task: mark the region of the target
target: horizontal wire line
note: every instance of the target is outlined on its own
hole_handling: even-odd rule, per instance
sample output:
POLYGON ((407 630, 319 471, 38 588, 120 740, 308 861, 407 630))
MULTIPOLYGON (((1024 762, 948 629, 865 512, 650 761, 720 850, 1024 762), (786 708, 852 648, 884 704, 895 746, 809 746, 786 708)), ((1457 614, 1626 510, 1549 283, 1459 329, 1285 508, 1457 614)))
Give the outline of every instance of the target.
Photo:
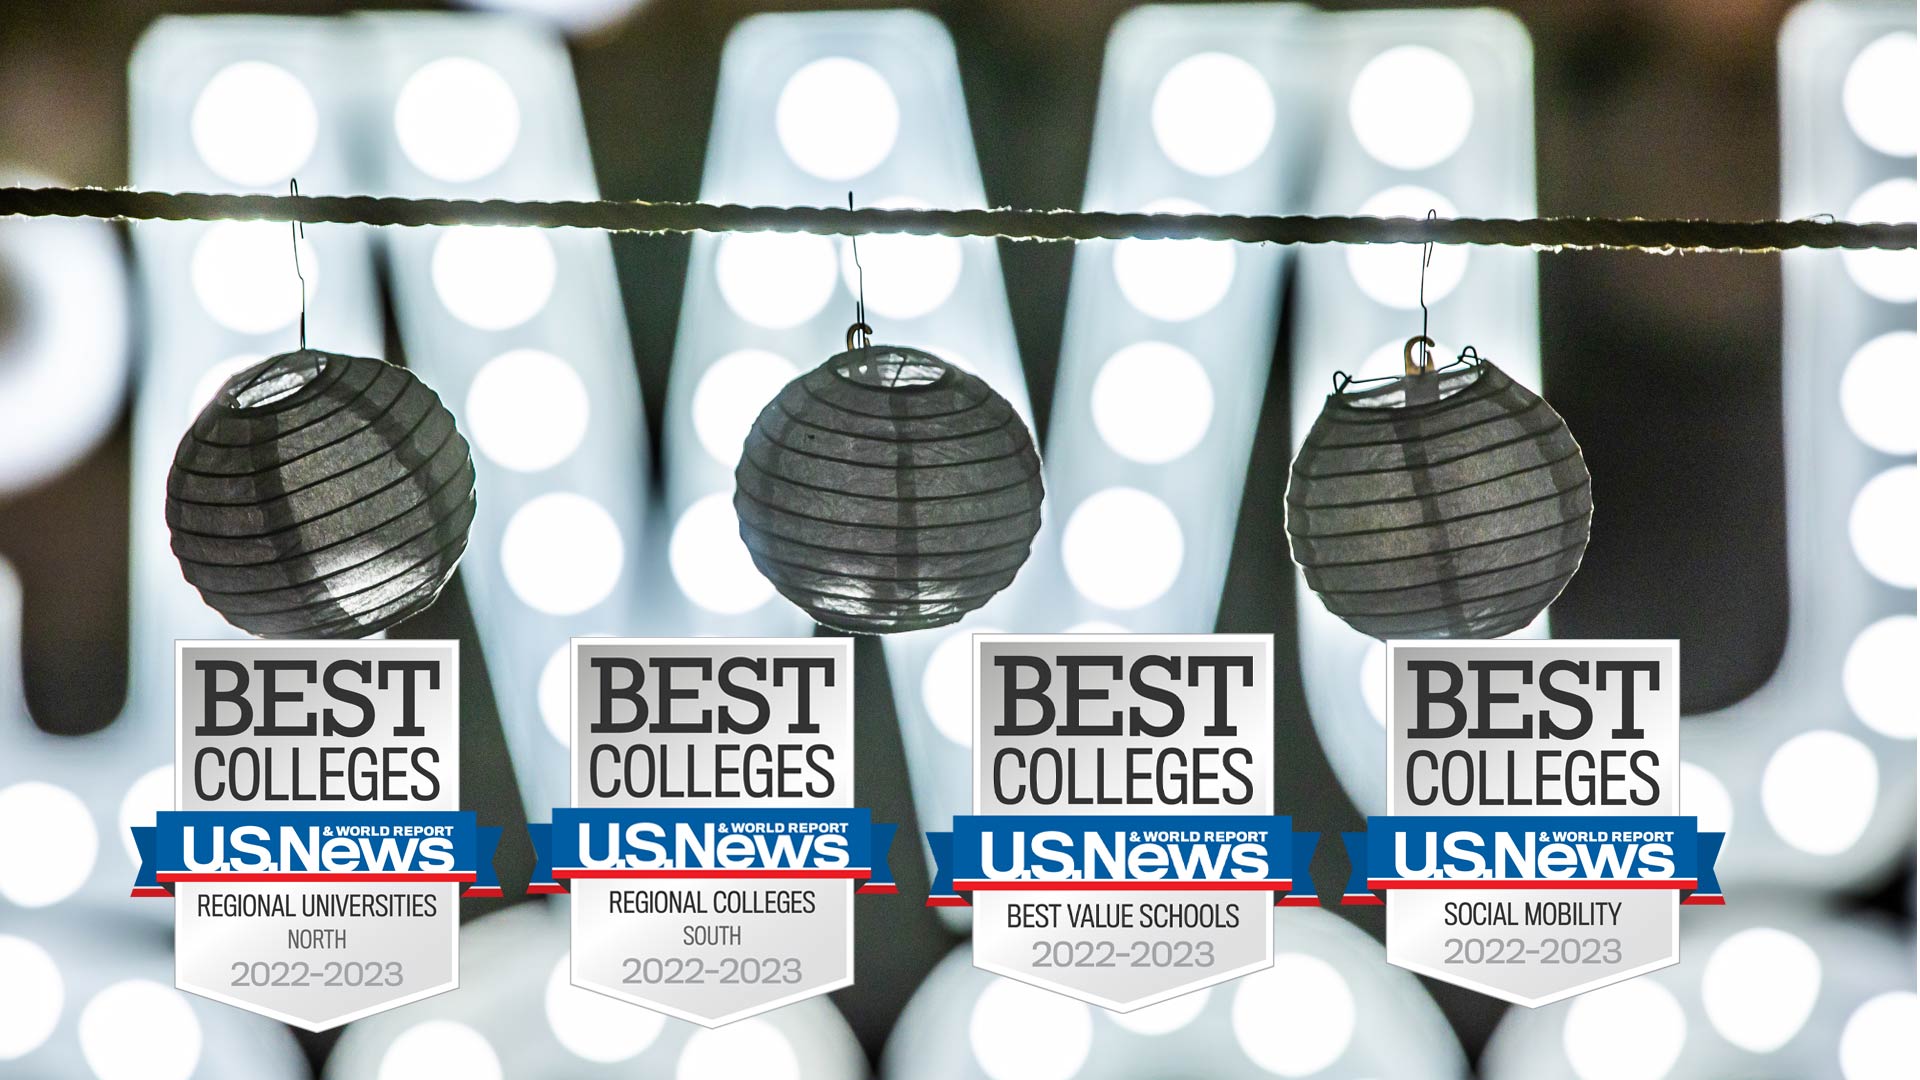
POLYGON ((462 200, 365 196, 155 192, 122 189, 0 187, 0 216, 79 217, 118 220, 259 220, 316 224, 348 223, 385 226, 502 225, 646 233, 777 231, 848 235, 895 233, 1053 241, 1137 238, 1230 240, 1248 243, 1303 244, 1435 243, 1587 250, 1770 252, 1794 248, 1913 249, 1917 232, 1913 223, 1855 223, 1836 220, 1752 221, 1580 218, 1487 219, 1288 215, 1179 215, 1068 210, 775 207, 691 202, 462 200))

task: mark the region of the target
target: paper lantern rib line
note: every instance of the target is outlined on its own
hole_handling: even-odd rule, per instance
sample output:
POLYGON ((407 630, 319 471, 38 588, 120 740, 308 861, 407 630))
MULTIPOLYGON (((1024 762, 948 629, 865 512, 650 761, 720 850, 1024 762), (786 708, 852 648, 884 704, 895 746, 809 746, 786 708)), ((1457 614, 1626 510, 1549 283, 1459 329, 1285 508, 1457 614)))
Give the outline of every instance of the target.
POLYGON ((305 350, 274 357, 229 379, 182 438, 168 482, 167 518, 184 575, 229 622, 256 635, 274 637, 365 636, 413 615, 437 598, 463 555, 477 507, 471 450, 439 397, 410 373, 378 360, 305 350))
POLYGON ((1555 599, 1578 569, 1591 530, 1591 479, 1578 446, 1563 421, 1546 402, 1485 361, 1462 371, 1415 375, 1382 386, 1331 394, 1294 464, 1287 497, 1289 536, 1294 557, 1330 612, 1374 637, 1494 637, 1522 628, 1555 599))
POLYGON ((924 352, 892 346, 869 346, 840 354, 788 384, 761 412, 745 442, 736 472, 735 506, 743 539, 757 568, 790 600, 823 625, 854 632, 881 634, 953 623, 1010 583, 1028 556, 1040 522, 1042 482, 1038 456, 1019 414, 983 381, 924 352))

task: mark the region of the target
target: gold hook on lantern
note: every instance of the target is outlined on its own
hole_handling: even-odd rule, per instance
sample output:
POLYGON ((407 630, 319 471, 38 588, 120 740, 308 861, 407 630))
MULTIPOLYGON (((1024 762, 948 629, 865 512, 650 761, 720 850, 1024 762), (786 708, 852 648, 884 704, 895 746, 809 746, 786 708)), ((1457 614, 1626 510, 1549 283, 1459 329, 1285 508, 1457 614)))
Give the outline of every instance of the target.
POLYGON ((1423 334, 1409 338, 1406 342, 1403 351, 1403 359, 1404 373, 1408 376, 1433 373, 1434 368, 1433 361, 1429 350, 1435 347, 1435 342, 1429 337, 1423 334), (1422 346, 1421 354, 1417 359, 1414 353, 1416 344, 1422 346))

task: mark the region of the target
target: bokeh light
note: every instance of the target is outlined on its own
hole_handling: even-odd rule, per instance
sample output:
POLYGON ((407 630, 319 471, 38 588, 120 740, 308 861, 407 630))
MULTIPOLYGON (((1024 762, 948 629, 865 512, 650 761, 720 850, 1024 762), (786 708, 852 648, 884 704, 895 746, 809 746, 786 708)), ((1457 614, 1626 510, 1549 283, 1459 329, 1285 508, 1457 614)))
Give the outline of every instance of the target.
POLYGON ((720 240, 715 261, 716 282, 726 303, 740 318, 766 329, 790 329, 818 315, 836 290, 835 249, 830 238, 813 234, 764 232, 760 233, 729 233, 720 240))
POLYGON ((1920 620, 1910 615, 1895 615, 1878 620, 1862 630, 1850 646, 1842 670, 1842 683, 1846 699, 1855 716, 1871 730, 1891 738, 1913 739, 1920 730, 1920 668, 1915 667, 1920 655, 1920 620))
POLYGON ((395 133, 403 153, 423 174, 448 183, 465 183, 485 178, 499 169, 511 155, 520 135, 521 117, 518 99, 504 77, 491 66, 469 57, 446 57, 426 63, 406 80, 397 96, 393 119, 395 133))
POLYGON ((1703 1006, 1714 1029, 1735 1046, 1756 1054, 1769 1054, 1790 1042, 1806 1023, 1820 994, 1822 974, 1820 959, 1807 943, 1789 932, 1769 927, 1752 927, 1737 932, 1717 945, 1707 958, 1700 981, 1703 1006))
POLYGON ((734 1080, 750 1077, 754 1080, 802 1080, 801 1063, 792 1043, 784 1033, 763 1019, 752 1018, 717 1029, 702 1029, 693 1033, 682 1050, 675 1072, 675 1080, 734 1080))
POLYGON ((1849 517, 1848 527, 1852 547, 1862 566, 1875 577, 1898 588, 1912 589, 1920 582, 1920 524, 1920 470, 1909 464, 1888 469, 1872 477, 1857 493, 1849 517))
POLYGON ((1094 382, 1089 405, 1096 428, 1109 447, 1128 460, 1155 466, 1175 461, 1194 449, 1206 435, 1213 415, 1214 395, 1206 370, 1190 352, 1163 341, 1143 341, 1123 347, 1104 363, 1094 382))
POLYGON ((552 354, 536 349, 514 349, 495 358, 482 367, 469 386, 463 420, 477 447, 487 458, 504 467, 520 472, 538 472, 563 462, 579 448, 588 430, 590 407, 587 389, 572 366, 552 354))
POLYGON ((1878 767, 1871 751, 1858 740, 1833 730, 1815 730, 1796 735, 1777 747, 1764 768, 1761 781, 1761 801, 1766 818, 1780 838, 1797 850, 1814 855, 1837 855, 1854 847, 1872 819, 1879 789, 1878 767))
POLYGON ((300 275, 296 275, 294 260, 295 241, 287 224, 258 221, 223 221, 208 226, 194 248, 189 271, 195 294, 204 308, 217 323, 242 334, 266 334, 292 325, 301 311, 303 274, 308 303, 319 293, 321 268, 309 241, 298 241, 300 275))
POLYGON ((53 1034, 64 1008, 65 986, 60 970, 51 956, 32 940, 8 934, 0 935, 0 1008, 0 1062, 17 1059, 39 1048, 53 1034))
POLYGON ((1894 32, 1872 41, 1855 57, 1844 79, 1842 98, 1844 112, 1855 134, 1868 146, 1886 155, 1913 157, 1916 151, 1916 126, 1911 105, 1920 98, 1920 50, 1913 32, 1894 32))
POLYGON ((557 260, 550 242, 542 229, 492 226, 458 226, 443 230, 434 245, 430 271, 437 295, 450 313, 474 329, 497 332, 522 325, 542 310, 551 298, 558 274, 557 260))
POLYGON ((719 614, 736 615, 757 609, 774 595, 774 586, 759 572, 739 534, 739 527, 730 492, 718 492, 699 499, 686 510, 674 526, 668 552, 671 571, 682 592, 700 607, 719 614))
MULTIPOLYGON (((1874 298, 1892 303, 1912 304, 1920 293, 1920 250, 1862 249, 1843 251, 1842 256, 1845 266, 1854 283, 1874 298)), ((1846 219, 1858 223, 1881 222, 1913 222, 1920 207, 1920 190, 1912 179, 1902 177, 1882 181, 1863 192, 1847 210, 1846 219)))
POLYGON ((992 1080, 1069 1080, 1082 1069, 1093 1047, 1092 1011, 1086 1004, 1053 992, 1006 979, 998 979, 988 984, 974 1002, 968 1021, 969 1045, 978 1066, 992 1080))
POLYGON ((1240 171, 1259 158, 1271 141, 1276 116, 1272 92, 1265 77, 1243 58, 1220 52, 1206 52, 1184 58, 1167 71, 1156 89, 1151 106, 1151 124, 1158 145, 1170 160, 1185 170, 1205 177, 1221 177, 1240 171))
POLYGON ((760 349, 742 349, 716 359, 701 376, 691 400, 691 414, 695 433, 705 451, 718 463, 732 469, 739 463, 745 440, 761 410, 800 372, 792 362, 777 354, 760 349))
POLYGON ((652 1045, 665 1027, 666 1017, 658 1012, 634 1006, 618 999, 573 985, 570 977, 571 957, 562 955, 552 970, 545 988, 544 1007, 549 1027, 565 1048, 584 1060, 600 1063, 612 1063, 632 1059, 652 1045))
POLYGON ((1109 1021, 1127 1031, 1150 1036, 1165 1035, 1181 1029, 1196 1019, 1205 1008, 1211 996, 1211 988, 1203 988, 1189 993, 1126 1013, 1102 1010, 1109 1021))
POLYGON ((1861 441, 1884 453, 1913 456, 1920 441, 1920 424, 1915 423, 1911 404, 1920 398, 1920 338, 1910 331, 1895 331, 1875 337, 1861 346, 1849 360, 1840 383, 1840 401, 1848 426, 1861 441))
POLYGON ((415 1080, 420 1077, 435 1076, 458 1077, 462 1080, 503 1080, 503 1070, 497 1053, 485 1036, 467 1024, 452 1020, 436 1019, 421 1022, 404 1031, 387 1049, 379 1064, 378 1080, 415 1080))
POLYGON ((970 747, 973 722, 972 637, 977 634, 1003 633, 999 628, 984 626, 969 626, 949 634, 931 653, 923 673, 921 686, 922 702, 935 729, 950 742, 963 747, 970 747))
POLYGON ((1474 96, 1469 80, 1457 61, 1434 49, 1419 44, 1393 47, 1372 58, 1357 75, 1348 100, 1348 116, 1353 132, 1364 150, 1379 162, 1401 170, 1425 169, 1444 161, 1460 149, 1470 132, 1474 114, 1474 96))
MULTIPOLYGON (((1346 255, 1350 274, 1361 291, 1378 303, 1397 310, 1419 309, 1423 247, 1418 244, 1375 244, 1349 246, 1346 255)), ((1363 216, 1424 218, 1431 208, 1443 219, 1457 215, 1454 204, 1439 193, 1415 185, 1399 185, 1379 192, 1360 205, 1354 213, 1363 216)), ((1434 245, 1431 264, 1426 269, 1425 297, 1429 306, 1445 298, 1462 282, 1469 262, 1468 247, 1457 245, 1434 245)))
POLYGON ((1693 762, 1683 761, 1680 766, 1680 814, 1697 817, 1700 831, 1730 833, 1734 820, 1734 811, 1731 795, 1724 783, 1710 770, 1693 762))
POLYGON ((551 615, 573 615, 605 601, 618 583, 624 562, 625 548, 618 525, 600 504, 585 496, 569 492, 554 492, 538 496, 519 507, 508 521, 500 546, 502 569, 511 588, 526 605, 551 615))
MULTIPOLYGON (((960 282, 964 266, 964 246, 959 238, 944 236, 920 236, 896 233, 876 233, 858 238, 857 253, 852 237, 840 241, 842 279, 849 295, 860 295, 863 267, 866 305, 873 313, 892 319, 915 319, 932 313, 952 296, 960 282)), ((872 204, 883 209, 926 208, 926 201, 908 197, 891 197, 872 204)))
POLYGON ((892 152, 900 130, 899 104, 888 81, 868 64, 847 57, 829 57, 810 62, 796 71, 781 90, 775 110, 776 133, 789 158, 801 169, 819 179, 844 182, 865 175, 881 164, 892 152))
POLYGON ((1357 1018, 1353 992, 1339 971, 1322 958, 1298 953, 1276 954, 1272 967, 1243 977, 1233 988, 1232 1029, 1237 1042, 1250 1059, 1269 1072, 1285 1077, 1309 1077, 1333 1065, 1346 1053, 1356 1031, 1357 1018))
MULTIPOLYGON (((1230 242, 1189 239, 1149 239, 1129 238, 1118 241, 1113 247, 1112 264, 1117 284, 1128 303, 1150 317, 1169 322, 1186 322, 1212 311, 1225 297, 1235 277, 1236 255, 1230 242)), ((1184 199, 1160 199, 1145 206, 1143 213, 1194 214, 1207 212, 1205 207, 1184 199)))
POLYGON ((1176 581, 1184 559, 1184 538, 1178 521, 1166 503, 1149 493, 1131 487, 1111 487, 1092 494, 1073 510, 1064 529, 1061 545, 1065 571, 1076 589, 1092 602, 1118 610, 1132 610, 1161 598, 1176 581))
POLYGON ((82 1054, 97 1080, 188 1080, 199 1066, 204 1036, 199 1020, 184 995, 172 988, 153 981, 137 979, 118 982, 103 989, 86 1004, 79 1019, 78 1032, 82 1054))
POLYGON ((0 789, 0 821, 11 825, 0 830, 0 898, 25 908, 43 907, 62 901, 80 889, 92 871, 98 854, 98 832, 85 802, 65 787, 42 781, 28 780, 0 789), (32 827, 16 827, 30 821, 32 827))
POLYGON ((279 65, 253 60, 231 63, 216 73, 203 88, 191 112, 190 129, 194 146, 209 169, 237 185, 254 186, 285 183, 310 159, 318 139, 318 115, 313 98, 302 81, 279 65))
POLYGON ((1574 998, 1565 1011, 1562 1041, 1567 1060, 1580 1080, 1662 1080, 1672 1071, 1685 1045, 1687 1026, 1684 1010, 1669 990, 1651 979, 1641 978, 1602 987, 1574 998))

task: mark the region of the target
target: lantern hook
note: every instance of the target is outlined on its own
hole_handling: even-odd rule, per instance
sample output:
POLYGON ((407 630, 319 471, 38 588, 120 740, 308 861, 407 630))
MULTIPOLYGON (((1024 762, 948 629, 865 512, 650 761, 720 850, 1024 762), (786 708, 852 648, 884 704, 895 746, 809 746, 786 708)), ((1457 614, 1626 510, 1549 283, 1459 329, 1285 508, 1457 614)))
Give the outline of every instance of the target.
MULTIPOLYGON (((1419 303, 1422 313, 1422 326, 1420 335, 1409 339, 1404 350, 1404 368, 1407 375, 1432 373, 1435 367, 1430 351, 1435 344, 1429 335, 1429 312, 1425 294, 1426 277, 1433 255, 1434 243, 1430 238, 1424 243, 1419 282, 1419 303), (1413 356, 1413 346, 1420 344, 1420 354, 1417 363, 1413 356)), ((1437 209, 1430 208, 1424 220, 1431 222, 1437 219, 1437 209)))

